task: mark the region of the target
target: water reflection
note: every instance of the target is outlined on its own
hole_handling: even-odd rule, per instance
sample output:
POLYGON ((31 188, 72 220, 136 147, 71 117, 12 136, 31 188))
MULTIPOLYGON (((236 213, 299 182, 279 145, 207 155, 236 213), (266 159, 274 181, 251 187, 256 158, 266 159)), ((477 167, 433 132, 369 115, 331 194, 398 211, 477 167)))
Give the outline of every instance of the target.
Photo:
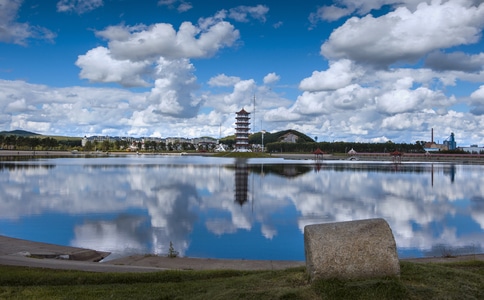
POLYGON ((306 224, 384 217, 388 221, 394 234, 400 256, 405 257, 483 252, 484 230, 483 166, 442 164, 380 164, 269 160, 241 160, 206 158, 129 157, 124 158, 62 159, 36 160, 21 162, 0 162, 0 234, 16 237, 114 252, 110 258, 137 253, 167 254, 170 242, 182 256, 257 259, 304 259, 302 232, 306 224))
POLYGON ((248 201, 248 179, 249 171, 246 159, 237 159, 235 163, 235 202, 242 206, 248 201))

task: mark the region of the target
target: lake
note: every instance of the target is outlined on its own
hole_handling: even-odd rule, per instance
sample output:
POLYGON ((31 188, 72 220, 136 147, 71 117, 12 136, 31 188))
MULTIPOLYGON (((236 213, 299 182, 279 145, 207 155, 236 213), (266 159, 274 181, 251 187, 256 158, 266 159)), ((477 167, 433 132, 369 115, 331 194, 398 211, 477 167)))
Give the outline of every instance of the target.
POLYGON ((191 156, 142 155, 102 157, 36 158, 21 161, 0 160, 0 234, 16 238, 113 252, 106 260, 134 254, 167 254, 171 243, 180 256, 211 258, 290 260, 304 260, 303 230, 305 225, 373 218, 384 218, 389 224, 395 237, 399 258, 483 253, 484 238, 484 166, 443 163, 407 163, 395 164, 387 162, 290 160, 279 158, 239 160, 241 159, 191 156))

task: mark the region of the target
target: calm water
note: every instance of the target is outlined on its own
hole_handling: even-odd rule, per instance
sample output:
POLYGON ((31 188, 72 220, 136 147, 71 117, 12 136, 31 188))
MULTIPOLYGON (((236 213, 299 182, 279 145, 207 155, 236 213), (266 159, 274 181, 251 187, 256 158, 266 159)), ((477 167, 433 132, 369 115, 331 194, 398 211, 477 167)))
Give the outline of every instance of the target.
POLYGON ((309 224, 354 220, 380 217, 385 218, 393 231, 400 257, 441 256, 447 254, 482 253, 484 244, 484 165, 465 165, 408 163, 404 164, 324 161, 320 165, 311 160, 251 159, 245 161, 236 159, 186 156, 141 156, 123 157, 75 158, 40 159, 25 161, 0 161, 0 234, 18 238, 108 251, 112 252, 108 259, 134 254, 167 254, 171 242, 181 256, 222 258, 304 260, 303 228, 309 224))

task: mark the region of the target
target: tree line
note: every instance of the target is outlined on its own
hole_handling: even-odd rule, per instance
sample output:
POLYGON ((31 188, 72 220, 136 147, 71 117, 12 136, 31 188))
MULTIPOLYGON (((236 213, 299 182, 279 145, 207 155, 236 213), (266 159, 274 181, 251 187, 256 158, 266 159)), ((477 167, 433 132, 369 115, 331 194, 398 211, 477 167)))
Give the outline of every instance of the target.
POLYGON ((62 140, 50 137, 31 137, 12 135, 0 135, 0 148, 10 150, 33 150, 31 151, 40 150, 69 150, 81 146, 81 140, 62 140))
MULTIPOLYGON (((339 142, 317 142, 309 138, 304 138, 298 139, 296 143, 278 142, 278 136, 267 134, 264 138, 264 151, 272 153, 282 152, 309 153, 313 152, 318 148, 324 152, 329 153, 347 153, 352 149, 357 152, 370 153, 387 153, 395 151, 407 153, 424 153, 424 141, 418 141, 414 144, 408 143, 394 143, 390 141, 383 143, 339 142)), ((0 135, 0 149, 13 150, 73 150, 75 149, 83 151, 127 151, 132 144, 126 140, 104 141, 88 141, 83 148, 81 139, 58 139, 50 137, 40 137, 9 135, 0 135)), ((215 145, 200 145, 196 146, 190 143, 170 143, 166 144, 162 142, 150 141, 145 141, 143 150, 153 152, 176 151, 213 151, 215 145)), ((235 142, 235 136, 230 136, 219 140, 229 149, 233 149, 235 142)), ((262 135, 259 133, 249 136, 249 144, 262 144, 262 135)), ((142 146, 141 142, 136 142, 137 149, 142 150, 142 146)), ((454 151, 460 153, 460 151, 454 151)))
POLYGON ((412 144, 408 143, 394 143, 390 141, 383 143, 372 143, 350 142, 307 142, 287 143, 279 142, 269 143, 265 145, 266 151, 271 153, 278 152, 302 152, 304 153, 313 152, 318 148, 324 152, 329 153, 347 153, 352 149, 357 152, 370 153, 387 153, 397 151, 407 153, 424 153, 423 144, 419 143, 412 144))

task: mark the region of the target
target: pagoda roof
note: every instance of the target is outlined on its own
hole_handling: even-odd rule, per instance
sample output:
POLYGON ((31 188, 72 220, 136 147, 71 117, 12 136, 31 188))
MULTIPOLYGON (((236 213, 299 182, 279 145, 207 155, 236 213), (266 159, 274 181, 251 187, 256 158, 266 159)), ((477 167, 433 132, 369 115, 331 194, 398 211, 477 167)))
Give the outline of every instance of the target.
POLYGON ((238 114, 251 114, 246 111, 245 110, 243 107, 239 112, 235 112, 238 114))

